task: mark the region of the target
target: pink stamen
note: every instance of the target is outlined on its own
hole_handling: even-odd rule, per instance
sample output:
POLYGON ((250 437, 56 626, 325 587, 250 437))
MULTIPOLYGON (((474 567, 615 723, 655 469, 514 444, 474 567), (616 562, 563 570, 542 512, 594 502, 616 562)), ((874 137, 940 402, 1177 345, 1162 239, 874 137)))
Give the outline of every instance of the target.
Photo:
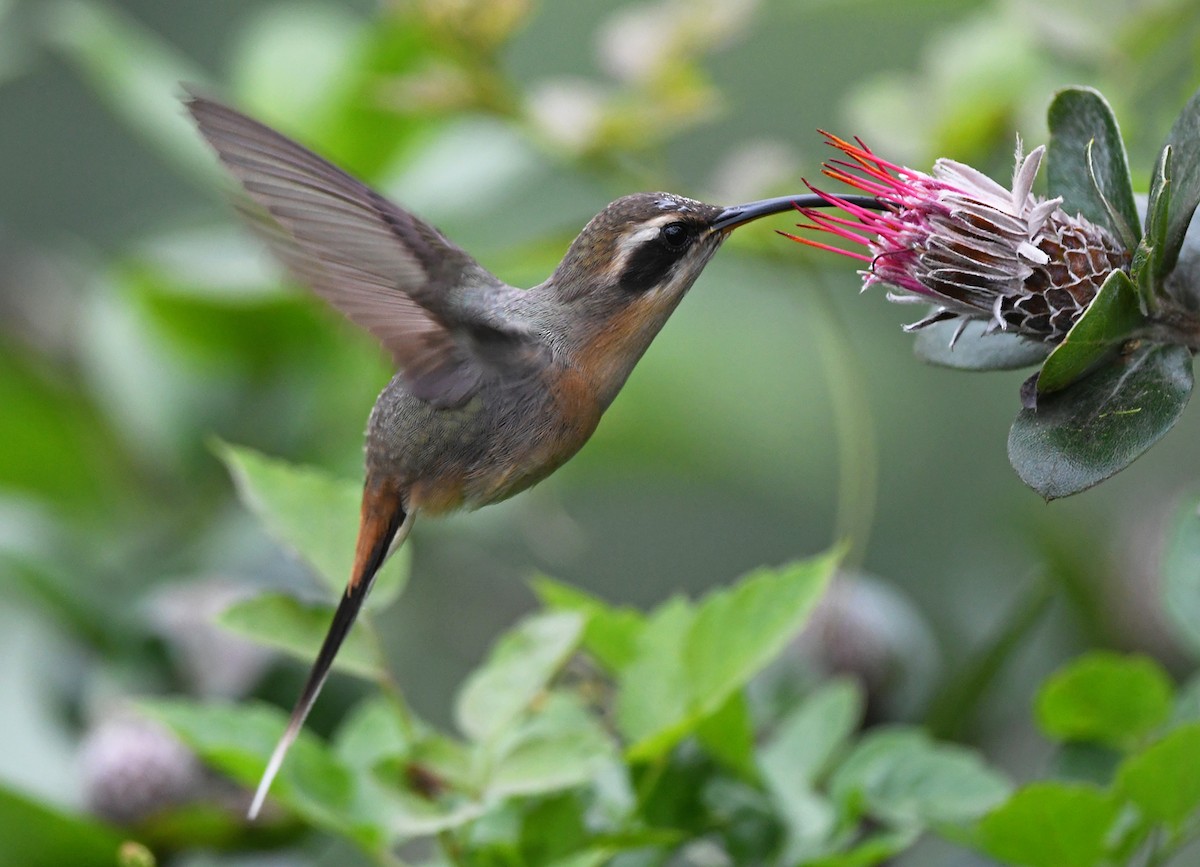
POLYGON ((785 237, 802 244, 819 249, 839 254, 854 259, 869 263, 872 262, 872 257, 800 236, 785 232, 781 230, 777 230, 778 233, 785 237))
MULTIPOLYGON (((825 216, 817 212, 810 212, 806 209, 803 213, 816 225, 812 228, 833 234, 855 243, 867 246, 872 242, 868 236, 858 234, 834 222, 825 216)), ((854 228, 867 228, 857 224, 852 223, 848 224, 854 228)))

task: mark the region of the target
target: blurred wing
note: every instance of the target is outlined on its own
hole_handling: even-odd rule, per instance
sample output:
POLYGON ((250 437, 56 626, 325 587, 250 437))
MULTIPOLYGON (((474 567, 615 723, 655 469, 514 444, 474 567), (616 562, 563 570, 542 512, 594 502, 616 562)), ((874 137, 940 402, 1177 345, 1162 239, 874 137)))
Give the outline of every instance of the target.
POLYGON ((200 130, 229 171, 238 179, 255 205, 241 210, 291 272, 358 325, 376 335, 401 368, 413 394, 438 406, 459 406, 474 393, 488 366, 525 356, 531 336, 488 315, 487 295, 511 290, 435 229, 320 157, 257 121, 212 100, 194 96, 185 101, 200 130), (485 354, 478 351, 481 342, 489 348, 485 354))

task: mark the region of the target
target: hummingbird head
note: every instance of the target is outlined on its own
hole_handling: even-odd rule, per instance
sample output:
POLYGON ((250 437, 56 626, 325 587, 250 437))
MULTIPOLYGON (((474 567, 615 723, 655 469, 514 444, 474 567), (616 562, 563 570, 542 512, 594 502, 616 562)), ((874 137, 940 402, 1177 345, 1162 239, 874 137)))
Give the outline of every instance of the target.
POLYGON ((536 290, 547 295, 556 318, 552 330, 560 336, 575 365, 591 379, 603 407, 614 398, 632 369, 725 238, 736 227, 763 216, 792 210, 795 196, 771 199, 725 208, 664 192, 632 194, 613 201, 588 223, 571 246, 554 274, 536 290))

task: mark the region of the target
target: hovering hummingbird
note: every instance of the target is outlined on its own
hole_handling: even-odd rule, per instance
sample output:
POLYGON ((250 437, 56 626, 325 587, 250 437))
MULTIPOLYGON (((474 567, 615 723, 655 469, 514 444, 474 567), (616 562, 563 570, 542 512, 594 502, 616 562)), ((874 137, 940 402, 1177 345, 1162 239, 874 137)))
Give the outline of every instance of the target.
MULTIPOLYGON (((250 216, 289 271, 347 317, 376 336, 400 368, 378 397, 368 422, 360 525, 352 571, 322 646, 253 799, 249 817, 256 817, 272 782, 310 710, 382 564, 407 538, 417 514, 434 515, 501 502, 548 476, 584 446, 636 363, 731 230, 763 216, 829 203, 814 195, 773 198, 725 208, 664 192, 630 194, 609 204, 584 227, 548 280, 526 291, 506 285, 432 226, 292 140, 233 109, 206 98, 189 96, 185 103, 203 135, 255 204, 250 216)), ((854 197, 863 207, 879 207, 874 197, 854 197)))

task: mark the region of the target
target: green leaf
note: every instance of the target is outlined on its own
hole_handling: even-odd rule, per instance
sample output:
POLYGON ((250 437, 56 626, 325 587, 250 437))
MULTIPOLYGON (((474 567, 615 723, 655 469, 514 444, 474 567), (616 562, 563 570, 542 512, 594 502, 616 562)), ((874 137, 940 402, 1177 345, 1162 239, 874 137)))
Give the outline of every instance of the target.
POLYGON ((325 110, 312 113, 306 122, 315 137, 314 146, 358 178, 377 179, 403 149, 411 146, 418 137, 429 134, 433 125, 428 115, 437 113, 426 110, 426 117, 419 117, 420 109, 401 111, 401 104, 376 98, 381 81, 402 82, 411 74, 426 72, 437 65, 437 41, 426 29, 420 15, 386 15, 377 17, 361 39, 352 43, 353 53, 338 76, 336 91, 325 110))
POLYGON ((713 713, 702 720, 697 727, 696 734, 698 741, 708 755, 744 779, 752 780, 758 778, 758 768, 754 759, 755 734, 754 723, 743 691, 734 691, 724 704, 713 713))
POLYGON ((1166 617, 1176 635, 1188 645, 1194 654, 1200 654, 1200 494, 1192 494, 1184 499, 1175 512, 1166 540, 1163 570, 1163 591, 1161 602, 1166 617))
MULTIPOLYGON (((782 859, 784 863, 809 862, 812 853, 829 851, 829 838, 835 830, 836 813, 828 801, 816 793, 816 784, 840 751, 844 749, 861 719, 863 708, 863 694, 856 682, 848 679, 834 679, 822 685, 781 721, 759 752, 758 761, 761 775, 775 804, 777 813, 787 827, 789 840, 782 859)), ((827 863, 876 863, 872 861, 839 861, 835 859, 827 863)), ((862 857, 879 847, 872 847, 857 854, 862 857)))
POLYGON ((976 371, 1018 369, 1041 363, 1053 348, 1049 344, 1032 341, 1012 332, 998 331, 986 333, 987 323, 981 320, 970 320, 952 347, 951 342, 960 325, 958 321, 952 320, 935 323, 918 331, 914 343, 914 351, 918 358, 928 363, 954 369, 976 371))
MULTIPOLYGON (((218 442, 216 449, 232 475, 242 502, 263 522, 272 536, 298 554, 332 592, 335 599, 340 597, 349 578, 354 556, 362 497, 361 484, 334 477, 316 468, 293 465, 246 448, 218 442)), ((369 610, 382 608, 395 599, 407 581, 409 561, 408 551, 402 548, 381 568, 365 605, 369 610)))
POLYGON ((604 767, 612 763, 616 755, 615 745, 598 720, 584 708, 575 697, 564 694, 551 694, 546 701, 514 731, 507 733, 489 754, 491 771, 484 785, 485 799, 540 794, 571 788, 588 782, 604 767))
POLYGON ((549 864, 548 867, 600 867, 611 862, 615 853, 611 848, 593 848, 575 853, 556 860, 549 864))
POLYGON ((1171 150, 1169 177, 1170 183, 1170 199, 1163 247, 1157 273, 1160 278, 1170 273, 1174 268, 1188 228, 1200 199, 1200 92, 1196 92, 1189 100, 1173 125, 1163 146, 1171 150))
POLYGON ((1073 87, 1060 90, 1055 96, 1047 112, 1050 135, 1047 164, 1048 189, 1051 196, 1063 196, 1063 209, 1069 213, 1080 213, 1092 222, 1105 228, 1131 250, 1141 233, 1137 210, 1135 206, 1124 144, 1112 109, 1099 91, 1089 88, 1073 87))
POLYGON ((804 624, 835 571, 841 556, 839 551, 777 569, 763 568, 746 575, 730 588, 719 589, 703 598, 696 607, 694 620, 688 632, 683 655, 694 706, 707 713, 717 709, 733 691, 739 689, 778 655, 804 624))
POLYGON ((694 606, 677 598, 656 609, 643 629, 636 658, 620 673, 617 716, 618 728, 632 742, 628 752, 632 760, 645 760, 663 754, 715 712, 783 649, 805 621, 835 570, 839 554, 835 552, 774 570, 762 569, 743 577, 732 587, 712 592, 694 606))
POLYGON ((487 812, 487 807, 478 801, 462 797, 446 798, 433 800, 405 791, 385 788, 386 794, 381 800, 380 806, 387 818, 387 830, 394 842, 437 834, 441 832, 460 828, 478 819, 487 812))
POLYGON ((641 634, 635 658, 620 671, 617 700, 617 726, 626 739, 637 744, 638 753, 647 757, 664 753, 685 736, 697 721, 691 711, 692 695, 683 655, 688 633, 694 619, 694 610, 687 600, 676 596, 652 612, 641 634))
POLYGON ((873 867, 895 857, 915 843, 920 834, 916 828, 904 828, 896 830, 871 834, 844 852, 804 861, 804 867, 873 867))
POLYGON ((552 797, 544 798, 526 810, 521 818, 519 841, 520 860, 516 863, 554 867, 588 867, 586 865, 605 863, 605 859, 595 860, 595 851, 582 848, 590 842, 586 820, 587 804, 572 792, 552 797))
POLYGON ((34 800, 10 789, 0 787, 0 841, 0 867, 60 867, 65 864, 74 867, 112 867, 117 861, 117 851, 124 837, 116 830, 88 817, 75 816, 34 800))
POLYGON ((825 771, 836 754, 843 749, 861 721, 864 705, 862 690, 854 680, 836 679, 824 684, 791 713, 783 719, 759 753, 759 764, 765 780, 774 791, 782 791, 797 785, 813 785, 825 771))
POLYGON ((1039 399, 1036 410, 1022 409, 1009 432, 1008 451, 1010 462, 1022 480, 1049 501, 1083 491, 1122 470, 1153 445, 1175 424, 1187 403, 1193 384, 1191 352, 1185 347, 1142 344, 1062 392, 1039 399))
POLYGON ((1119 793, 1135 803, 1146 817, 1177 829, 1200 808, 1200 723, 1193 723, 1177 729, 1139 753, 1129 757, 1118 771, 1116 788, 1119 793))
POLYGON ((338 759, 348 767, 360 770, 369 770, 382 761, 405 755, 413 746, 409 732, 408 710, 398 707, 398 697, 379 695, 365 700, 356 706, 338 728, 333 745, 333 750, 338 759))
POLYGON ((363 781, 365 790, 377 804, 393 843, 460 828, 484 815, 488 808, 476 795, 477 772, 469 749, 460 742, 422 727, 403 756, 387 759, 374 765, 372 773, 363 781))
POLYGON ((980 824, 976 841, 985 853, 1005 863, 1027 867, 1094 867, 1101 863, 1106 851, 1106 839, 1120 812, 1120 805, 1101 790, 1085 784, 1034 783, 1019 791, 1005 804, 986 816, 980 824))
POLYGON ((511 723, 545 691, 550 681, 577 648, 583 633, 584 617, 572 612, 556 612, 528 617, 498 640, 483 666, 473 672, 462 687, 456 703, 455 714, 459 728, 472 739, 483 741, 495 736, 511 723))
POLYGON ((1160 665, 1148 657, 1097 651, 1087 654, 1072 662, 1046 680, 1036 700, 1036 714, 1040 727, 1049 737, 1064 741, 1094 741, 1126 750, 1165 722, 1171 713, 1173 689, 1170 679, 1160 665))
POLYGON ((587 618, 582 645, 601 665, 611 672, 619 671, 636 657, 638 639, 646 621, 645 615, 635 609, 611 606, 579 589, 543 576, 536 576, 531 583, 534 591, 545 608, 556 611, 574 611, 587 618))
POLYGON ((835 773, 831 781, 831 791, 838 802, 849 807, 860 803, 869 814, 895 827, 939 823, 965 823, 978 818, 1004 800, 1012 789, 1009 782, 998 773, 986 767, 978 753, 960 746, 932 742, 921 730, 898 727, 877 730, 866 736, 835 773))
MULTIPOLYGON (((164 722, 206 762, 246 786, 256 785, 278 738, 286 727, 287 717, 281 710, 262 704, 225 705, 213 703, 202 705, 184 700, 160 700, 140 704, 147 714, 164 722)), ((272 787, 271 797, 318 827, 351 837, 360 845, 372 851, 382 845, 384 816, 375 800, 363 797, 355 776, 307 731, 301 731, 272 787)))
POLYGON ((1048 356, 1038 376, 1037 387, 1039 396, 1065 388, 1084 376, 1145 322, 1139 307, 1136 287, 1123 271, 1117 270, 1110 274, 1089 306, 1075 323, 1063 340, 1048 356))
MULTIPOLYGON (((265 593, 233 604, 222 612, 218 619, 220 625, 261 644, 281 650, 308 663, 315 659, 327 632, 333 616, 333 608, 323 604, 306 604, 283 593, 265 593)), ((334 668, 363 678, 378 679, 386 674, 386 664, 379 646, 366 623, 360 622, 351 630, 333 663, 334 668)))
POLYGON ((93 398, 42 356, 16 350, 8 343, 0 356, 0 429, 0 441, 10 444, 14 458, 0 462, 0 486, 9 492, 32 494, 36 500, 53 500, 55 507, 110 509, 125 486, 128 470, 120 456, 120 443, 93 398))

